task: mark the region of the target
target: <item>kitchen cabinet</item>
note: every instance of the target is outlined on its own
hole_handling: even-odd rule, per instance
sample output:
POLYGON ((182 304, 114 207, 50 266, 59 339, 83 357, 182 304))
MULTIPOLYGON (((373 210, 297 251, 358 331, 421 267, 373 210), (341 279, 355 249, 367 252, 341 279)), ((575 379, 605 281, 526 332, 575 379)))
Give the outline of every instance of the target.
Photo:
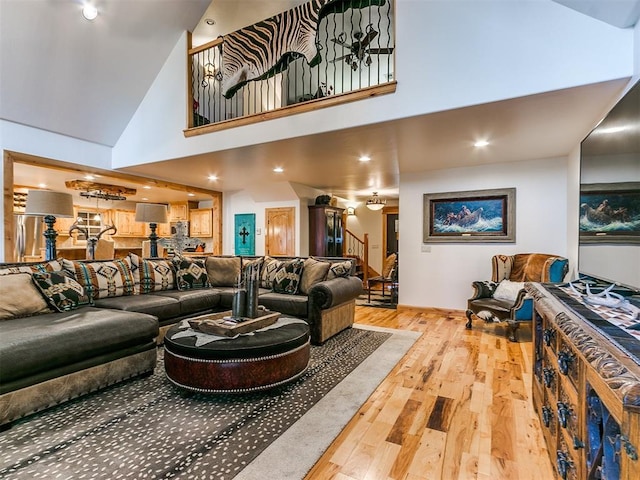
POLYGON ((182 221, 189 221, 189 213, 191 209, 197 209, 197 202, 187 201, 182 202, 169 203, 169 218, 171 222, 182 221))
POLYGON ((640 436, 640 346, 640 340, 606 319, 609 314, 618 315, 616 311, 606 313, 580 301, 580 297, 565 287, 528 283, 524 286, 534 299, 532 392, 533 404, 542 425, 543 435, 557 478, 577 480, 605 479, 612 480, 630 480, 640 478, 640 462, 638 455, 640 436))
MULTIPOLYGON (((64 218, 56 217, 56 221, 54 225, 54 229, 55 229, 59 236, 69 237, 69 230, 76 220, 77 212, 76 206, 74 209, 74 216, 69 218, 64 218)), ((43 231, 47 229, 46 225, 43 225, 43 231)))
POLYGON ((343 254, 343 225, 342 221, 344 209, 325 205, 309 205, 309 255, 315 256, 336 257, 341 257, 343 254))
MULTIPOLYGON (((171 237, 171 229, 169 223, 165 223, 161 224, 157 224, 156 233, 157 237, 166 238, 171 237)), ((147 237, 152 233, 150 229, 149 224, 145 224, 145 231, 144 236, 147 237)))
POLYGON ((212 237, 213 232, 212 223, 212 208, 204 208, 202 209, 196 209, 190 210, 190 237, 212 237))
POLYGON ((145 223, 135 221, 135 211, 121 210, 111 210, 112 218, 114 226, 117 228, 117 233, 113 236, 122 237, 144 237, 147 226, 145 223))

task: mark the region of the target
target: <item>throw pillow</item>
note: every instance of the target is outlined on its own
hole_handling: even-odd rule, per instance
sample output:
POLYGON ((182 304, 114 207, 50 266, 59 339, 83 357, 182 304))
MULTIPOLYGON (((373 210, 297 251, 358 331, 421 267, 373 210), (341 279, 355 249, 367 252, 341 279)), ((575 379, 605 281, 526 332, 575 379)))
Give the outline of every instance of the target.
POLYGON ((167 260, 151 260, 145 259, 135 254, 131 253, 124 259, 131 271, 134 282, 134 290, 136 294, 143 294, 155 291, 170 290, 174 288, 175 282, 174 268, 172 262, 167 260))
POLYGON ((10 274, 0 275, 0 319, 9 319, 29 316, 37 314, 50 312, 46 302, 31 280, 31 274, 27 273, 10 274))
POLYGON ((349 277, 352 267, 352 261, 344 261, 342 262, 337 262, 331 263, 330 267, 327 274, 326 279, 329 280, 340 277, 349 277))
POLYGON ((0 275, 3 275, 19 273, 47 272, 52 271, 59 271, 63 270, 62 259, 40 263, 27 265, 17 265, 9 267, 5 267, 0 269, 0 275))
POLYGON ((298 293, 301 276, 304 265, 304 261, 301 259, 295 259, 283 262, 276 272, 274 277, 273 290, 275 293, 294 294, 298 293))
POLYGON ((87 293, 93 300, 101 298, 133 295, 135 292, 133 275, 127 263, 123 260, 119 260, 99 262, 86 262, 68 261, 66 260, 62 263, 66 271, 73 267, 74 277, 85 289, 87 293))
POLYGON ((524 282, 513 282, 509 280, 502 280, 497 287, 493 295, 493 298, 512 302, 516 302, 515 301, 520 290, 524 289, 524 282))
POLYGON ((319 282, 323 281, 326 277, 331 265, 330 263, 316 260, 312 258, 307 258, 304 262, 304 266, 301 277, 299 291, 306 295, 312 286, 319 282))
POLYGON ((211 256, 206 258, 205 265, 209 282, 212 287, 228 287, 237 285, 237 282, 241 272, 241 257, 217 257, 211 256))
POLYGON ((280 267, 284 261, 279 260, 269 257, 265 257, 260 281, 260 287, 267 289, 273 289, 274 278, 277 271, 280 267))
POLYGON ((58 272, 37 272, 32 274, 32 279, 35 285, 44 296, 50 306, 54 309, 59 312, 67 311, 75 309, 82 305, 90 305, 90 298, 85 293, 85 289, 76 281, 68 276, 65 272, 60 271, 58 272))
POLYGON ((200 259, 193 259, 189 257, 175 256, 173 259, 173 264, 176 271, 176 281, 178 290, 187 290, 209 287, 207 272, 204 260, 200 259))

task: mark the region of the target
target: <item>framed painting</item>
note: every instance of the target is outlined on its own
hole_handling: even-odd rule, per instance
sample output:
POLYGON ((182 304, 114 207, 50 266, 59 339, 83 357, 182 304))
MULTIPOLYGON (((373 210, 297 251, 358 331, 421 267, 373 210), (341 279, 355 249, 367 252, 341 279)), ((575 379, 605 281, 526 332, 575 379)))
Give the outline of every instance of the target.
POLYGON ((506 243, 515 242, 515 188, 424 194, 424 200, 423 243, 434 243, 501 242, 506 243))
POLYGON ((582 184, 580 190, 579 240, 581 244, 592 243, 640 244, 640 182, 622 182, 614 183, 582 184))
POLYGON ((255 214, 236 214, 234 218, 234 224, 235 230, 234 239, 235 255, 240 255, 251 256, 255 255, 255 214))

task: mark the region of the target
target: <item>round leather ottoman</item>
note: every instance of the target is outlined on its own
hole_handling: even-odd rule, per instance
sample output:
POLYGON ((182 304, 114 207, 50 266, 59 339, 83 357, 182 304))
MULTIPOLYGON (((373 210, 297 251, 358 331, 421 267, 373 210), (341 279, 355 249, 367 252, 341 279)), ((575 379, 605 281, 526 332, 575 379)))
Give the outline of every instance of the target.
POLYGON ((188 325, 181 323, 170 328, 164 340, 164 359, 166 375, 171 382, 178 386, 192 391, 210 393, 241 393, 267 389, 278 386, 296 379, 306 371, 310 356, 310 338, 308 324, 302 320, 281 317, 275 324, 266 329, 232 338, 221 339, 194 331, 188 325))

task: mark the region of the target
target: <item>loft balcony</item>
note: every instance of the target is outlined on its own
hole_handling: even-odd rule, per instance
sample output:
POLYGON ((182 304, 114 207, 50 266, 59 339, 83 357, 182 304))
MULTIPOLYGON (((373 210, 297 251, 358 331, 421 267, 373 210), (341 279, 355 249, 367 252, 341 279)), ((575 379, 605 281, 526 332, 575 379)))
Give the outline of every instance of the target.
POLYGON ((188 74, 190 88, 188 106, 190 113, 185 136, 192 136, 337 105, 395 91, 394 64, 395 56, 393 0, 312 0, 299 6, 190 50, 188 74))

